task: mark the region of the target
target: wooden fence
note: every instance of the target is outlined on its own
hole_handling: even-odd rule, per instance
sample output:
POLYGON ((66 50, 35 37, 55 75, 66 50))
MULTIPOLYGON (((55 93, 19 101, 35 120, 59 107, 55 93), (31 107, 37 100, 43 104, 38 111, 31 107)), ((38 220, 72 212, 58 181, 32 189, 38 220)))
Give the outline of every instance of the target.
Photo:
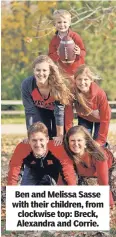
MULTIPOLYGON (((11 115, 24 114, 24 110, 2 110, 1 108, 1 114, 4 115, 4 114, 9 115, 7 114, 11 115)), ((22 101, 20 100, 14 100, 16 101, 12 100, 2 100, 1 103, 1 105, 6 105, 4 106, 11 105, 22 105, 22 101)), ((109 101, 110 107, 111 105, 111 110, 113 114, 116 114, 116 101, 109 101)))

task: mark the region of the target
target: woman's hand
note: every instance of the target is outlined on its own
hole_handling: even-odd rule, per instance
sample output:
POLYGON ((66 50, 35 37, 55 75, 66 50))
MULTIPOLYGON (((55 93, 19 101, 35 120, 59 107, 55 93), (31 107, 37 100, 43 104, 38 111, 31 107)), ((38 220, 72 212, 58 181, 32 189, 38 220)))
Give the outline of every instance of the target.
POLYGON ((100 119, 99 110, 92 110, 92 113, 91 114, 94 118, 99 119, 100 119))
POLYGON ((53 137, 55 147, 56 146, 62 145, 63 139, 63 135, 59 135, 61 136, 53 137))
POLYGON ((27 144, 29 143, 28 138, 24 138, 22 141, 22 143, 27 144))

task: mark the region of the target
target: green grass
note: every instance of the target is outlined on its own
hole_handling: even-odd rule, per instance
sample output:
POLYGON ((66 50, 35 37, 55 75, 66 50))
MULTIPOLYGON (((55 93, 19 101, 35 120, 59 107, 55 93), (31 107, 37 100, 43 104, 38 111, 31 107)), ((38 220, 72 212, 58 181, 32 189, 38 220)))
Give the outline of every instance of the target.
MULTIPOLYGON (((9 115, 11 116, 7 115, 2 115, 1 120, 1 124, 25 124, 25 116, 23 115, 14 115, 16 116, 12 115, 13 116, 9 115)), ((110 123, 116 123, 116 119, 111 119, 110 123)), ((76 126, 77 122, 77 119, 74 119, 74 123, 76 126)))
POLYGON ((1 117, 1 124, 25 124, 25 116, 23 115, 19 115, 15 116, 17 115, 13 116, 14 115, 10 116, 5 115, 1 117))

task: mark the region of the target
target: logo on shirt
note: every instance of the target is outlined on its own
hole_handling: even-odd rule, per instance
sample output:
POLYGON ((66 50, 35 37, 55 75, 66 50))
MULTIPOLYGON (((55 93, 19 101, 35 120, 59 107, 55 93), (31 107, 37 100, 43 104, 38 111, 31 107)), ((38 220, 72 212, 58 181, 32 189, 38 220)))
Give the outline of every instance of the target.
POLYGON ((54 164, 53 163, 53 161, 51 160, 49 160, 47 161, 48 165, 54 164))
POLYGON ((33 161, 29 164, 37 164, 35 163, 37 162, 33 161))

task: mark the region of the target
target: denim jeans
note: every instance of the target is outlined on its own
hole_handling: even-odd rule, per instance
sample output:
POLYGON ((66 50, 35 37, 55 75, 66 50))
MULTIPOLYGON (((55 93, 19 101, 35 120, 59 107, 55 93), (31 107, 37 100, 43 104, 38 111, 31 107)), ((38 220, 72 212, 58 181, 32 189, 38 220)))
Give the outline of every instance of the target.
POLYGON ((56 185, 56 183, 54 179, 49 175, 45 174, 41 179, 40 181, 36 176, 33 175, 35 174, 32 174, 31 170, 32 169, 27 166, 26 167, 25 165, 23 174, 22 178, 21 185, 56 185))
POLYGON ((33 176, 30 168, 26 166, 25 165, 24 170, 22 177, 21 185, 37 185, 38 182, 37 178, 33 176))
POLYGON ((92 135, 93 139, 95 139, 99 136, 98 135, 100 124, 99 122, 94 123, 84 119, 78 116, 78 125, 81 125, 88 129, 88 131, 92 134, 94 135, 92 135), (93 134, 93 130, 94 128, 94 132, 93 134))

